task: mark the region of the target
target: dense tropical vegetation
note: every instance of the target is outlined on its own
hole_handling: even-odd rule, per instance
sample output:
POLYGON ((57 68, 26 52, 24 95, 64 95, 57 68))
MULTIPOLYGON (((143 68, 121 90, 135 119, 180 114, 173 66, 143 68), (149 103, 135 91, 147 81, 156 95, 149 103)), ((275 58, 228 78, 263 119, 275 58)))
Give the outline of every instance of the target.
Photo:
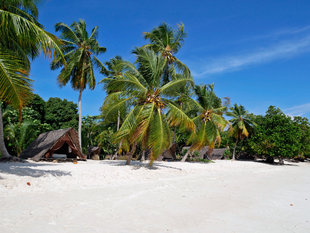
POLYGON ((38 20, 37 0, 0 0, 0 47, 0 153, 2 157, 18 156, 41 132, 72 127, 78 130, 81 147, 85 154, 90 146, 100 146, 103 157, 108 156, 112 159, 118 155, 127 157, 127 165, 133 159, 148 157, 150 165, 166 151, 175 148, 178 159, 184 161, 188 159, 188 155, 197 153, 205 147, 210 154, 214 148, 227 147, 225 154, 227 158, 237 159, 250 158, 261 158, 272 161, 276 158, 281 164, 285 158, 297 158, 301 160, 310 156, 310 124, 307 118, 286 116, 278 107, 270 106, 265 115, 255 115, 247 112, 244 106, 236 104, 232 106, 216 95, 213 84, 205 85, 196 85, 188 67, 176 57, 182 46, 186 37, 183 23, 175 29, 164 23, 144 34, 147 44, 133 50, 136 60, 132 63, 117 56, 105 62, 101 61, 97 56, 105 52, 106 48, 100 46, 98 42, 98 27, 93 28, 90 34, 86 28, 86 22, 82 20, 73 23, 69 26, 64 23, 56 23, 56 32, 60 32, 60 39, 45 30, 38 20), (79 91, 78 105, 70 101, 52 97, 45 101, 38 95, 32 94, 32 81, 29 77, 31 62, 40 52, 53 57, 51 64, 52 69, 62 68, 57 78, 59 85, 65 85, 70 81, 74 90, 79 91), (96 85, 94 67, 101 73, 100 81, 107 95, 100 110, 100 115, 82 117, 81 102, 82 92, 88 87, 93 90, 96 85), (184 154, 180 153, 185 145, 190 149, 184 154))
MULTIPOLYGON (((31 97, 32 93, 31 84, 32 80, 28 77, 30 69, 30 59, 36 58, 41 50, 47 55, 62 58, 62 53, 59 46, 60 44, 55 36, 45 31, 38 21, 38 10, 36 6, 37 1, 33 0, 23 1, 25 0, 0 0, 0 18, 1 22, 0 27, 0 94, 0 100, 10 104, 21 111, 22 108, 31 97)), ((3 137, 3 130, 2 113, 0 109, 0 151, 3 157, 11 157, 6 148, 3 137)))

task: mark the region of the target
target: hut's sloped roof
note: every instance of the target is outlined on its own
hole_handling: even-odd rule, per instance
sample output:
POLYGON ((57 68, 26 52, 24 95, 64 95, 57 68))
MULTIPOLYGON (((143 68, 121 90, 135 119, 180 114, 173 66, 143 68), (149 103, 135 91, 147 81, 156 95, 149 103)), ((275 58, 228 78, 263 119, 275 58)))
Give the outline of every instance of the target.
POLYGON ((219 148, 217 149, 213 149, 213 150, 210 156, 207 153, 207 157, 212 160, 217 159, 222 159, 224 157, 225 153, 225 151, 228 149, 226 148, 219 148))
MULTIPOLYGON (((209 148, 210 147, 206 146, 202 148, 197 152, 199 152, 199 156, 200 158, 204 158, 207 157, 207 158, 212 160, 217 159, 222 159, 224 156, 224 154, 227 149, 228 148, 223 148, 213 149, 210 155, 208 155, 208 152, 209 148)), ((183 152, 190 149, 190 146, 187 146, 182 148, 182 152, 183 152)))
POLYGON ((76 132, 73 128, 68 128, 66 129, 61 129, 53 131, 46 132, 39 135, 37 139, 32 142, 27 148, 27 149, 22 152, 20 156, 23 160, 24 159, 30 158, 35 161, 39 161, 42 157, 44 155, 54 146, 56 142, 60 140, 64 135, 69 134, 71 139, 74 146, 79 150, 80 147, 79 144, 78 136, 76 132))

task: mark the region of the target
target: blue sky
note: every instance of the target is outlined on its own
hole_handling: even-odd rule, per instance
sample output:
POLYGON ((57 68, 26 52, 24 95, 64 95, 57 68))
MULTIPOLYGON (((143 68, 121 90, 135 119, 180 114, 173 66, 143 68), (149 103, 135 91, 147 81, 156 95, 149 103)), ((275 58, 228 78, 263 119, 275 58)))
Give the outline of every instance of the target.
MULTIPOLYGON (((118 54, 127 60, 134 61, 134 56, 130 53, 136 46, 140 46, 146 43, 142 33, 146 31, 150 31, 164 21, 172 26, 183 22, 188 35, 182 48, 176 56, 190 68, 196 84, 215 83, 215 91, 219 97, 230 97, 232 102, 244 105, 251 112, 258 114, 264 114, 270 104, 280 107, 286 114, 310 117, 310 12, 310 0, 204 0, 199 1, 171 0, 162 1, 134 0, 130 1, 120 0, 109 1, 95 0, 46 0, 39 4, 39 20, 49 32, 55 33, 54 26, 57 22, 63 22, 70 25, 74 21, 85 19, 89 31, 95 26, 99 26, 99 43, 107 48, 107 52, 100 56, 101 61, 106 61, 118 54)), ((41 57, 35 60, 32 65, 31 77, 34 81, 34 90, 46 100, 50 97, 58 97, 77 102, 78 93, 72 90, 70 85, 61 88, 57 85, 56 78, 60 71, 50 71, 48 59, 41 57)), ((82 99, 83 115, 98 115, 105 96, 102 86, 98 85, 94 91, 84 91, 82 99)), ((97 73, 97 82, 104 77, 97 73)))

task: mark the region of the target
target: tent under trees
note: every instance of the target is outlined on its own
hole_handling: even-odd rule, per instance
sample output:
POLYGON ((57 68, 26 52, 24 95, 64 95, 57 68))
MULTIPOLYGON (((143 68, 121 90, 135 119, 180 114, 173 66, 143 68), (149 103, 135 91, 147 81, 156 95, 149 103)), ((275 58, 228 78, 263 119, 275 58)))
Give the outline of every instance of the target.
POLYGON ((58 155, 63 155, 64 158, 69 159, 86 159, 85 155, 83 155, 81 151, 77 133, 72 127, 67 129, 63 129, 52 131, 46 132, 39 135, 37 139, 30 144, 26 150, 21 153, 20 157, 23 159, 27 159, 29 158, 35 161, 38 161, 42 159, 50 159, 58 157, 58 155))

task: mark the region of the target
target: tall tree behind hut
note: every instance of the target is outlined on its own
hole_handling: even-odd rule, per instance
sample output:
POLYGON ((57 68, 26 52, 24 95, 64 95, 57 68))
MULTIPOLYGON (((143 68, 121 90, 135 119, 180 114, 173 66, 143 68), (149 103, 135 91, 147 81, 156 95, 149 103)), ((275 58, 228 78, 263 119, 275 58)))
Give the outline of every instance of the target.
POLYGON ((81 20, 77 22, 73 22, 71 26, 69 26, 61 22, 55 25, 56 30, 61 32, 60 38, 62 39, 63 43, 62 48, 67 65, 65 67, 61 59, 56 59, 52 62, 51 67, 54 70, 63 67, 57 79, 60 86, 65 86, 70 81, 73 89, 79 91, 78 105, 79 111, 79 117, 78 132, 80 145, 82 146, 82 139, 81 135, 82 125, 82 107, 81 103, 82 93, 86 88, 87 86, 92 90, 96 87, 96 82, 94 72, 94 65, 101 73, 105 73, 105 67, 96 56, 105 52, 107 48, 99 46, 97 39, 98 35, 98 26, 94 27, 90 35, 87 33, 86 24, 84 20, 81 20))

